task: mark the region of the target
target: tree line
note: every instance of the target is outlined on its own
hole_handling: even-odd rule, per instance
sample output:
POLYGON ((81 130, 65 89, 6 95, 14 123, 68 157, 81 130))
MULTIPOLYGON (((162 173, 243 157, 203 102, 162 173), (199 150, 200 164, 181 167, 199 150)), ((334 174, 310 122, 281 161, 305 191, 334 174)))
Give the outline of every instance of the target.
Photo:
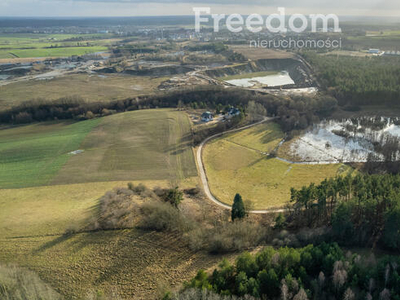
POLYGON ((312 52, 306 52, 302 54, 309 63, 315 68, 320 82, 330 95, 338 99, 340 104, 344 106, 373 105, 386 105, 390 104, 394 105, 399 104, 400 98, 400 67, 400 58, 392 57, 354 57, 327 55, 323 56, 312 52))
POLYGON ((340 176, 322 181, 319 185, 311 184, 298 189, 291 188, 291 195, 292 221, 295 226, 312 226, 332 225, 332 239, 346 245, 374 246, 379 245, 392 250, 398 250, 400 246, 400 175, 386 175, 374 175, 340 176))
MULTIPOLYGON (((292 248, 279 248, 267 247, 255 255, 245 252, 238 257, 234 265, 225 260, 221 262, 218 269, 209 274, 202 270, 189 282, 185 284, 185 289, 206 289, 221 295, 235 295, 241 297, 240 299, 280 299, 284 300, 333 299, 353 300, 360 299, 400 299, 400 277, 399 273, 400 261, 399 257, 384 257, 378 261, 374 256, 364 257, 349 252, 345 254, 341 248, 335 243, 329 244, 323 243, 317 246, 309 245, 303 248, 296 249, 292 248)), ((174 297, 168 293, 164 299, 181 299, 179 295, 174 297)))

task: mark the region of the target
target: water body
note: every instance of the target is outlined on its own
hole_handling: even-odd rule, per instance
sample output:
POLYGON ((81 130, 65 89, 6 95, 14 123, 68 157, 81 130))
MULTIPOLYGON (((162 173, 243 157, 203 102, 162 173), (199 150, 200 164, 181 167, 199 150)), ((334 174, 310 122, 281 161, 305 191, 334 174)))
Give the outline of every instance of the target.
POLYGON ((236 79, 225 81, 228 83, 232 84, 236 86, 245 87, 252 87, 253 85, 260 84, 265 85, 269 87, 273 87, 286 85, 295 84, 295 83, 288 73, 289 72, 283 71, 278 74, 270 75, 266 76, 249 78, 236 79))

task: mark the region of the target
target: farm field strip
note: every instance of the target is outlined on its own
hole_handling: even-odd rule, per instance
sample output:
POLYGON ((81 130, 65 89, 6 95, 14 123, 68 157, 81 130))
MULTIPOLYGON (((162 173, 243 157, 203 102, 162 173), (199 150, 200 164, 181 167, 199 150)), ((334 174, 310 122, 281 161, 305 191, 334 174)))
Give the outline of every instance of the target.
POLYGON ((191 125, 187 115, 181 112, 170 110, 143 110, 118 114, 102 118, 79 122, 48 122, 0 130, 0 188, 18 188, 34 186, 107 181, 144 180, 164 180, 179 181, 198 176, 192 149, 191 125), (76 150, 82 150, 83 153, 69 154, 76 150))
POLYGON ((87 137, 80 146, 85 152, 71 158, 54 178, 51 184, 61 184, 86 182, 133 180, 160 180, 167 179, 177 181, 190 177, 197 176, 197 172, 191 147, 190 122, 186 114, 172 110, 154 110, 137 111, 118 114, 103 118, 99 124, 87 137))
POLYGON ((70 152, 77 150, 85 137, 99 122, 99 120, 89 120, 81 122, 57 122, 43 123, 0 130, 0 188, 17 188, 48 184, 59 170, 68 160, 71 156, 70 152))
POLYGON ((0 36, 0 59, 9 58, 23 58, 56 57, 64 57, 94 53, 106 51, 109 50, 107 46, 115 41, 111 36, 95 34, 83 35, 50 35, 36 34, 16 36, 5 34, 0 36))

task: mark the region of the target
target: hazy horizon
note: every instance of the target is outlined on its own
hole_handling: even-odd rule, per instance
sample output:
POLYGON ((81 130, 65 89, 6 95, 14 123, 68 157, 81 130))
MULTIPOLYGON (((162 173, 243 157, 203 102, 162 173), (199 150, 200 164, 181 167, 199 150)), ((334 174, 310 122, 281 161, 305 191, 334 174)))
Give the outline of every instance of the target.
POLYGON ((277 12, 277 7, 285 7, 287 15, 296 13, 307 14, 319 13, 324 14, 333 14, 356 17, 360 16, 377 17, 400 17, 400 3, 396 0, 372 0, 367 3, 361 0, 350 0, 325 1, 305 0, 301 1, 291 0, 271 0, 266 4, 261 0, 250 0, 246 1, 230 0, 218 0, 214 1, 208 0, 180 0, 176 1, 172 0, 151 0, 149 1, 137 0, 23 0, 0 0, 0 17, 114 17, 155 16, 178 16, 193 15, 192 8, 196 6, 207 6, 211 7, 212 13, 239 13, 243 15, 257 13, 266 15, 277 12))

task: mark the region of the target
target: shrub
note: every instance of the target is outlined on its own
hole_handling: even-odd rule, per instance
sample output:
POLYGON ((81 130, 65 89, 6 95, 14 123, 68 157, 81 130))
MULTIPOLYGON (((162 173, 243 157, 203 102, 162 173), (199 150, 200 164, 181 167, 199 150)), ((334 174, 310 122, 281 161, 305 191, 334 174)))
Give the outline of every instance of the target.
POLYGON ((133 192, 131 190, 127 189, 120 188, 106 193, 105 195, 100 198, 99 205, 99 210, 98 214, 90 221, 89 229, 93 230, 106 229, 112 229, 131 228, 134 226, 135 222, 134 222, 138 214, 139 208, 138 204, 132 199, 133 192))
POLYGON ((142 219, 140 225, 142 228, 160 231, 173 231, 186 232, 192 229, 194 224, 181 214, 180 214, 178 209, 177 209, 169 203, 163 203, 156 200, 152 200, 154 201, 147 202, 141 207, 142 219))
POLYGON ((212 229, 209 235, 208 248, 211 253, 221 253, 235 251, 239 251, 247 249, 251 247, 257 246, 265 237, 266 233, 265 229, 258 224, 247 220, 238 220, 237 222, 229 223, 224 223, 212 229))
POLYGON ((183 192, 178 189, 180 188, 176 187, 172 189, 169 189, 165 195, 164 200, 172 205, 177 208, 179 205, 183 200, 183 192))

